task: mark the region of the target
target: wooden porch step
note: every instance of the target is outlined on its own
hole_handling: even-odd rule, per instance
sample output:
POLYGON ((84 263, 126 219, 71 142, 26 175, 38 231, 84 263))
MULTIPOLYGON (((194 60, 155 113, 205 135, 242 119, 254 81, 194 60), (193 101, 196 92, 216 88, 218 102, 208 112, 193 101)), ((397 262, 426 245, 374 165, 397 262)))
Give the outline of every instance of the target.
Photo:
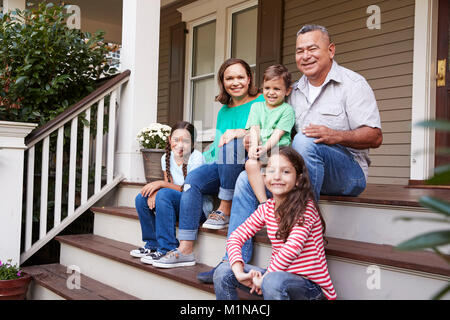
POLYGON ((81 273, 80 280, 80 289, 69 289, 66 282, 72 273, 67 273, 67 267, 57 264, 48 264, 46 265, 36 265, 23 268, 24 271, 32 276, 33 281, 37 284, 53 292, 59 296, 67 300, 138 300, 137 298, 86 276, 81 273))
MULTIPOLYGON (((431 196, 446 199, 450 199, 450 188, 423 188, 411 186, 376 184, 367 184, 366 188, 358 197, 342 196, 337 196, 321 195, 320 200, 326 201, 343 202, 347 202, 363 204, 389 205, 396 206, 421 207, 421 206, 418 200, 423 196, 431 196)), ((120 186, 123 187, 129 186, 136 187, 141 187, 145 185, 145 183, 135 182, 121 182, 120 186)))
MULTIPOLYGON (((202 272, 209 271, 212 267, 198 263, 194 266, 189 267, 165 269, 153 267, 152 265, 144 264, 137 258, 130 256, 129 252, 137 247, 133 245, 113 240, 103 237, 91 234, 77 235, 59 236, 54 238, 61 243, 69 245, 105 258, 106 258, 155 274, 162 277, 167 278, 198 289, 214 294, 214 288, 213 284, 205 284, 198 281, 196 277, 198 273, 202 272)), ((239 298, 245 300, 249 299, 252 300, 259 298, 244 292, 239 292, 239 298)))
MULTIPOLYGON (((394 246, 382 244, 377 244, 358 241, 327 237, 328 242, 325 249, 327 255, 337 257, 361 261, 369 263, 429 273, 450 277, 450 265, 442 258, 433 252, 427 251, 402 251, 396 250, 394 246)), ((127 207, 92 207, 91 211, 138 220, 138 216, 135 208, 127 207)), ((271 245, 264 228, 254 237, 254 242, 271 245)), ((225 237, 227 236, 227 229, 215 230, 200 228, 201 232, 219 235, 225 237)))

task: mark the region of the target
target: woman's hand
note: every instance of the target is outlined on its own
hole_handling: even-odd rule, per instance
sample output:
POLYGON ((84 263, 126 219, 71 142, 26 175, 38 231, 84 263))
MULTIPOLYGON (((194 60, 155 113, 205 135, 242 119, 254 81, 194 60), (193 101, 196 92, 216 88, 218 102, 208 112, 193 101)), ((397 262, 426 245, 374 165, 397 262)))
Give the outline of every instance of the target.
POLYGON ((242 138, 245 136, 246 132, 246 130, 244 129, 229 129, 225 131, 225 132, 221 137, 218 144, 218 147, 222 147, 223 145, 228 143, 234 139, 237 138, 242 138))
POLYGON ((225 132, 221 137, 219 141, 218 147, 222 147, 225 143, 226 144, 231 141, 236 137, 236 134, 234 129, 229 129, 225 131, 225 132))
POLYGON ((152 195, 148 197, 147 202, 149 209, 152 210, 155 208, 155 203, 156 199, 157 191, 152 194, 152 195))
POLYGON ((157 191, 163 187, 165 183, 165 181, 161 180, 157 181, 155 181, 147 184, 142 188, 141 193, 142 196, 146 197, 150 196, 157 191))

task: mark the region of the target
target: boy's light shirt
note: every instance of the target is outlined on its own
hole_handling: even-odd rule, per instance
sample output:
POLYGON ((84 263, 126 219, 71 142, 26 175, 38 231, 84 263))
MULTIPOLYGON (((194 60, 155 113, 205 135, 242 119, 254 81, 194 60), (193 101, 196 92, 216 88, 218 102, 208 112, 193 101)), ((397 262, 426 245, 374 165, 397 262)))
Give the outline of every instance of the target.
POLYGON ((260 129, 260 135, 261 143, 264 145, 271 136, 275 128, 285 131, 285 133, 281 138, 277 145, 282 146, 290 145, 291 141, 291 131, 295 123, 295 114, 293 109, 289 104, 285 102, 275 108, 268 108, 265 102, 258 102, 253 104, 250 112, 246 126, 246 129, 250 129, 253 126, 259 125, 260 129))

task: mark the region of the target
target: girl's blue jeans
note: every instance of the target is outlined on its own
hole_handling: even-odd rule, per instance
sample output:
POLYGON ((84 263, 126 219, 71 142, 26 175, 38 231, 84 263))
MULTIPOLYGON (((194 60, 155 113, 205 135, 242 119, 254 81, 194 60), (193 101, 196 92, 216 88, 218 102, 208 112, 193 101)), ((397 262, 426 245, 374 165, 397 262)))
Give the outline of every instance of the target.
POLYGON ((176 237, 176 222, 178 217, 180 200, 182 192, 173 189, 163 188, 158 191, 155 201, 156 204, 155 209, 149 209, 147 201, 148 198, 138 194, 135 199, 135 204, 138 214, 140 222, 142 234, 142 239, 145 243, 145 248, 152 250, 158 250, 164 254, 167 252, 177 248, 179 243, 176 237))
MULTIPOLYGON (((261 287, 264 300, 322 300, 326 299, 319 285, 301 276, 292 273, 279 271, 281 272, 271 272, 264 277, 261 287)), ((237 280, 228 262, 224 262, 218 266, 214 273, 214 288, 217 300, 238 300, 237 288, 249 292, 251 289, 243 285, 237 280)), ((259 271, 263 274, 267 271, 254 265, 244 264, 244 271, 248 273, 251 269, 259 271)))
POLYGON ((180 203, 179 228, 179 232, 178 236, 179 240, 196 240, 199 226, 204 217, 202 213, 202 200, 205 195, 218 195, 219 199, 226 200, 232 200, 233 198, 236 180, 239 175, 244 169, 245 160, 246 154, 242 139, 235 139, 218 150, 219 154, 219 159, 212 163, 203 165, 188 173, 185 181, 184 188, 180 203))

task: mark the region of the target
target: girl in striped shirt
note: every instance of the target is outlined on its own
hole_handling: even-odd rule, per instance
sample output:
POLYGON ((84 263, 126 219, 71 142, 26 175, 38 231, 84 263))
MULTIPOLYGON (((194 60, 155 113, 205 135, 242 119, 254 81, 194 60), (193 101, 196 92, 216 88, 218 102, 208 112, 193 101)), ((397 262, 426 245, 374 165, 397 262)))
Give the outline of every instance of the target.
POLYGON ((231 234, 227 242, 227 250, 230 262, 220 264, 214 274, 214 286, 217 299, 238 299, 237 288, 246 289, 255 294, 263 295, 265 300, 284 299, 336 299, 336 293, 330 278, 325 255, 323 234, 325 229, 324 221, 315 202, 306 167, 303 159, 292 147, 281 147, 278 153, 273 153, 269 159, 265 174, 264 181, 267 188, 274 197, 260 205, 254 213, 240 226, 231 234), (272 245, 272 253, 270 262, 267 270, 251 265, 245 265, 241 255, 241 248, 243 244, 265 226, 267 226, 267 233, 272 245))

